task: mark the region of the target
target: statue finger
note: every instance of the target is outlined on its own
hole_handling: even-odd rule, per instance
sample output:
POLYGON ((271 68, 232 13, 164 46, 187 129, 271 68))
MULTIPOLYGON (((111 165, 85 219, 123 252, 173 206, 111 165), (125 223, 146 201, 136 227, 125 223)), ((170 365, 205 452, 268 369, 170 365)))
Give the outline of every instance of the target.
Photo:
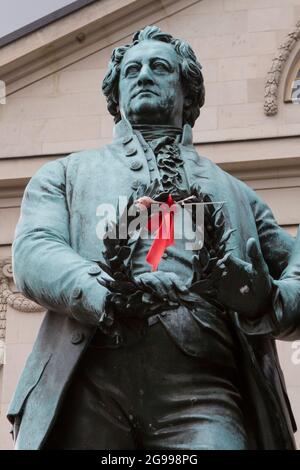
POLYGON ((168 297, 167 289, 166 289, 164 284, 161 279, 154 275, 149 281, 149 285, 158 296, 164 300, 166 300, 168 297))
POLYGON ((248 255, 251 261, 252 265, 257 272, 261 272, 265 270, 265 268, 266 264, 261 251, 260 247, 257 242, 254 238, 249 238, 247 242, 246 249, 248 255))
POLYGON ((235 271, 250 271, 248 270, 252 268, 251 267, 249 263, 235 256, 230 253, 226 253, 226 254, 222 259, 218 260, 217 265, 219 268, 223 263, 230 273, 230 270, 235 271))

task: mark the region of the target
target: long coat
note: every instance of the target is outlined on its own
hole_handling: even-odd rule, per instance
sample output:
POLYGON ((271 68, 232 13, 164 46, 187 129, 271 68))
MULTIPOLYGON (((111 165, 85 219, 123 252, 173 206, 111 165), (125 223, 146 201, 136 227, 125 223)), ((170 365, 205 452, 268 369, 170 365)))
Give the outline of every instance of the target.
MULTIPOLYGON (((128 122, 122 120, 116 125, 113 143, 100 149, 79 152, 46 164, 32 177, 25 191, 13 246, 13 268, 16 286, 24 295, 45 307, 47 312, 9 407, 8 418, 13 425, 17 449, 41 449, 59 411, 66 390, 78 362, 96 330, 99 316, 104 307, 106 289, 96 281, 101 272, 95 260, 100 260, 104 242, 97 237, 99 218, 98 206, 102 203, 117 205, 119 195, 129 196, 140 183, 148 185, 150 180, 147 158, 155 158, 150 148, 139 134, 133 132, 128 122)), ((296 429, 276 351, 274 337, 292 341, 300 337, 300 288, 299 267, 287 266, 294 244, 294 239, 278 226, 270 210, 249 187, 225 172, 209 160, 198 155, 192 144, 191 126, 185 125, 180 148, 189 185, 196 184, 215 201, 225 201, 226 218, 228 225, 236 230, 230 242, 236 256, 247 261, 245 246, 249 237, 253 237, 258 241, 274 282, 273 307, 258 320, 249 322, 241 318, 238 312, 230 312, 230 319, 236 339, 241 348, 240 369, 244 386, 244 401, 249 412, 249 426, 253 431, 254 446, 261 449, 294 449, 293 433, 296 429)), ((197 351, 197 339, 188 334, 184 340, 188 352, 189 348, 197 351)), ((169 315, 161 319, 167 328, 176 332, 176 321, 169 315)), ((160 178, 156 168, 154 177, 160 178)))

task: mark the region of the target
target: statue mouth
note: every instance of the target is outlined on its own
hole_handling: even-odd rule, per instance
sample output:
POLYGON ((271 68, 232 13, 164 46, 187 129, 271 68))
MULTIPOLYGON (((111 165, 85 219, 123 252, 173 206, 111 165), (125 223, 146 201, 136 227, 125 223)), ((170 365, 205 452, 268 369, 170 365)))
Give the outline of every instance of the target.
POLYGON ((140 90, 133 95, 133 98, 141 94, 148 93, 158 96, 159 96, 158 93, 157 93, 152 90, 147 89, 144 89, 140 90))

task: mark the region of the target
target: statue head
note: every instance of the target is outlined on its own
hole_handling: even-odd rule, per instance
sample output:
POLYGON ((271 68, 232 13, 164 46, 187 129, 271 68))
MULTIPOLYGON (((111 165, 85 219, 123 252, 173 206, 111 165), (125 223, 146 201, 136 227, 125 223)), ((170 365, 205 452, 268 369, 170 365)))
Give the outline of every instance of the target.
POLYGON ((162 32, 158 27, 149 26, 134 34, 132 43, 114 49, 102 87, 106 99, 109 112, 113 115, 116 123, 121 119, 121 109, 132 124, 165 124, 180 127, 185 124, 193 126, 200 113, 200 109, 204 103, 205 92, 201 67, 191 47, 183 40, 173 38, 170 34, 162 32))

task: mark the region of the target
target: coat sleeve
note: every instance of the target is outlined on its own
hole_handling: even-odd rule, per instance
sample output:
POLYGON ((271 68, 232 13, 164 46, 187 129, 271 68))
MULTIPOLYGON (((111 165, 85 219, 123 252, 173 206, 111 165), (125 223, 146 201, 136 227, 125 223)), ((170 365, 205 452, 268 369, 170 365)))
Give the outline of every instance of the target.
POLYGON ((293 341, 300 338, 300 225, 298 231, 288 264, 282 273, 279 280, 274 280, 274 284, 276 287, 276 295, 274 305, 277 321, 278 321, 277 330, 275 330, 275 334, 278 339, 293 341))
POLYGON ((105 305, 107 290, 97 282, 97 278, 101 271, 96 264, 82 257, 70 247, 69 220, 69 213, 66 196, 65 172, 67 157, 45 164, 32 178, 26 188, 21 207, 21 214, 16 228, 12 251, 14 280, 19 291, 47 309, 65 314, 83 323, 94 325, 98 324, 105 305))
POLYGON ((289 341, 293 341, 300 338, 300 230, 298 233, 296 240, 278 225, 269 207, 250 189, 250 200, 256 223, 259 240, 263 256, 268 266, 273 285, 272 294, 272 301, 270 309, 263 316, 258 319, 250 320, 243 318, 237 314, 237 321, 241 329, 247 334, 253 335, 262 334, 269 334, 275 338, 289 341))

